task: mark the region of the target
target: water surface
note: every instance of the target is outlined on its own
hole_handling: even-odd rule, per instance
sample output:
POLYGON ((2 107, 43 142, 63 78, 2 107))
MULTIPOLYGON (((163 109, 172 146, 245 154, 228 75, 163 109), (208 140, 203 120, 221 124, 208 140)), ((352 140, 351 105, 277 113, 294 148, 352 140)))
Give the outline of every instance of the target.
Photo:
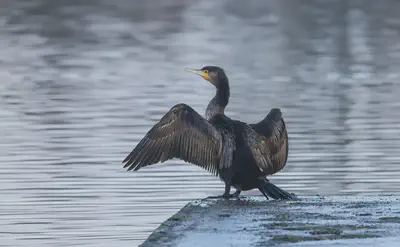
MULTIPOLYGON (((288 1, 251 1, 227 0, 216 3, 210 0, 146 1, 88 1, 18 0, 0 4, 0 24, 6 28, 0 29, 0 120, 0 246, 137 246, 162 222, 191 200, 223 193, 223 183, 200 168, 175 160, 146 168, 134 173, 123 170, 121 162, 144 135, 174 104, 185 102, 202 114, 215 89, 203 80, 183 71, 186 66, 222 65, 230 79, 232 96, 226 113, 231 117, 252 123, 259 122, 274 106, 282 109, 289 130, 290 148, 288 163, 283 171, 271 177, 272 181, 283 188, 301 195, 361 195, 399 194, 400 186, 399 148, 400 106, 398 99, 400 93, 398 65, 400 61, 398 1, 353 1, 310 1, 304 4, 288 1)), ((260 194, 254 191, 245 194, 260 194)))

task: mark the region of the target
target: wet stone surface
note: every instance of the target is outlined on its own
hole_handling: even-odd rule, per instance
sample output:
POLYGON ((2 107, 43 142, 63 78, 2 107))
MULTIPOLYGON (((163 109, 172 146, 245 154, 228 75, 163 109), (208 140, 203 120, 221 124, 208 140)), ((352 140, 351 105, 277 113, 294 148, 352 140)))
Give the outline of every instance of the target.
POLYGON ((176 214, 159 226, 141 246, 212 246, 259 246, 315 246, 319 245, 330 246, 362 245, 367 246, 395 246, 400 240, 400 203, 400 197, 394 196, 368 197, 344 196, 342 197, 303 197, 296 201, 267 201, 262 197, 243 197, 238 200, 234 199, 227 201, 223 200, 207 199, 200 200, 189 203, 176 214))

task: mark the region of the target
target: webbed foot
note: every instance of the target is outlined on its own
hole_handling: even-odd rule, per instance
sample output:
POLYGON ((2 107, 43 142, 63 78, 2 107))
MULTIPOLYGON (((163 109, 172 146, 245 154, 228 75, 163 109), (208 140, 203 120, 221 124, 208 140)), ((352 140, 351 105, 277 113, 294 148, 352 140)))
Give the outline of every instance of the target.
POLYGON ((235 198, 239 198, 240 192, 242 191, 237 190, 236 192, 232 194, 226 193, 222 194, 224 195, 214 196, 210 196, 205 199, 222 199, 220 198, 226 199, 235 198))
POLYGON ((235 193, 232 194, 232 197, 237 198, 239 198, 241 191, 242 190, 236 190, 235 193))

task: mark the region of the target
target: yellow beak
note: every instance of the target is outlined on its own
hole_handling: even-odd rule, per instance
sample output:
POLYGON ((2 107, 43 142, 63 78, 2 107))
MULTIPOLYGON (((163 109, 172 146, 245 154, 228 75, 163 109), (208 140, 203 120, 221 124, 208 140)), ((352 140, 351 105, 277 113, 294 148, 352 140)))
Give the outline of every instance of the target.
POLYGON ((185 68, 185 71, 188 72, 198 75, 204 78, 204 79, 209 80, 209 76, 208 73, 207 73, 204 71, 199 69, 185 68))

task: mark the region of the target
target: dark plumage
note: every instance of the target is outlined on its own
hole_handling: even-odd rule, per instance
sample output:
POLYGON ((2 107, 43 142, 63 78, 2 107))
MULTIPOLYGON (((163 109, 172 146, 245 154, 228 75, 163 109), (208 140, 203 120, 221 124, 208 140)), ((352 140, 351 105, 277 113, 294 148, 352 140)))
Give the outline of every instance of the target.
POLYGON ((227 198, 239 195, 242 190, 249 190, 258 188, 266 198, 271 197, 277 199, 292 199, 296 197, 270 183, 266 177, 279 171, 285 166, 288 154, 288 137, 285 124, 280 109, 272 109, 264 119, 256 124, 247 124, 243 122, 231 119, 224 114, 224 110, 228 103, 230 94, 228 79, 223 69, 213 66, 206 66, 199 70, 185 69, 188 71, 200 75, 216 87, 216 95, 210 102, 206 110, 205 119, 187 104, 177 104, 168 112, 151 129, 126 158, 123 162, 128 169, 136 171, 143 167, 174 158, 178 158, 201 167, 220 177, 225 184, 225 192, 222 197, 227 198), (231 187, 237 188, 233 196, 229 194, 231 187))

